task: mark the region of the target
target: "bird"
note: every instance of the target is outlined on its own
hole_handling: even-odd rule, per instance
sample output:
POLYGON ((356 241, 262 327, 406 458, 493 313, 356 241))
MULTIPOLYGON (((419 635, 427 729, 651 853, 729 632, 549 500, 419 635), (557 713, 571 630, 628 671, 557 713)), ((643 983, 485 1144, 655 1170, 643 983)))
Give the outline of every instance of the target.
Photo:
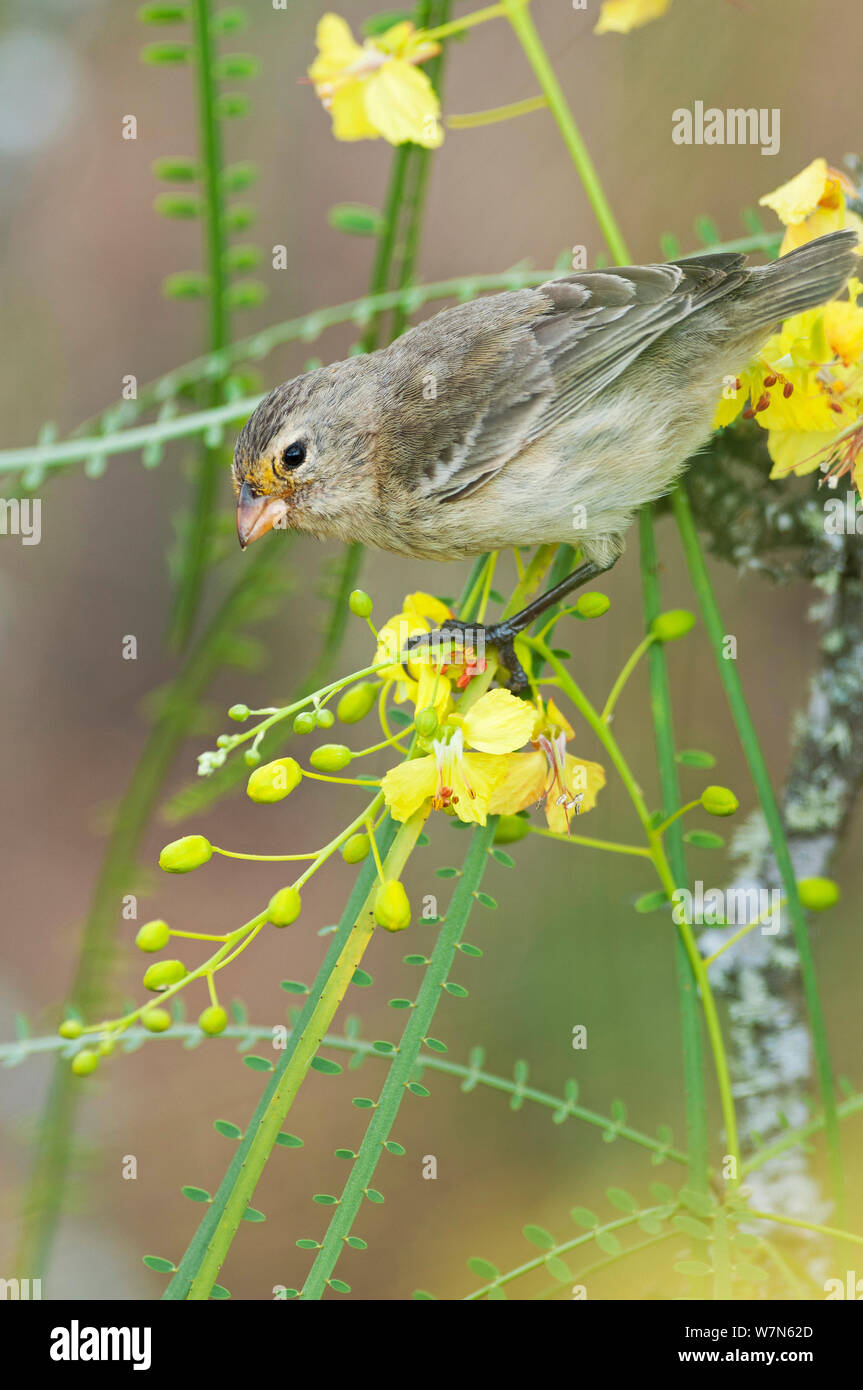
MULTIPOLYGON (((569 272, 532 288, 502 292, 445 309, 401 335, 386 348, 312 370, 276 387, 260 402, 237 436, 232 470, 242 548, 274 529, 296 529, 322 539, 358 542, 410 557, 451 561, 499 549, 570 542, 579 550, 580 562, 566 578, 502 623, 470 628, 474 645, 490 643, 510 673, 510 689, 523 689, 526 682, 512 643, 542 612, 611 567, 624 550, 624 535, 637 510, 668 492, 710 434, 717 401, 782 320, 837 296, 856 269, 858 240, 854 232, 837 230, 764 265, 749 265, 744 255, 731 252, 705 253, 669 262, 569 272)), ((466 624, 451 623, 443 635, 465 635, 466 624)))

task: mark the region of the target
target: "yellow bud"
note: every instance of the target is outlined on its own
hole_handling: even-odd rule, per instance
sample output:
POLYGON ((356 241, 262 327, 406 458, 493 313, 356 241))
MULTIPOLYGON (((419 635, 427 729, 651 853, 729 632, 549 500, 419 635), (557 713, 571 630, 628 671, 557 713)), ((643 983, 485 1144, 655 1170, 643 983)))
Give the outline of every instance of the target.
POLYGON ((367 716, 377 700, 381 688, 378 684, 371 682, 361 682, 345 692, 338 703, 336 711, 338 719, 342 722, 350 724, 357 723, 367 716))
POLYGON ((501 844, 514 843, 524 838, 529 832, 529 823, 526 818, 512 814, 499 815, 494 837, 494 844, 501 844))
POLYGON ((662 642, 669 642, 683 637, 691 630, 695 623, 695 616, 687 610, 671 610, 656 617, 651 626, 651 633, 658 640, 662 642))
POLYGON ((379 885, 375 898, 373 911, 375 920, 379 925, 392 932, 404 930, 409 926, 411 918, 410 902, 403 884, 397 880, 390 880, 379 885))
POLYGON ((363 618, 369 618, 373 610, 373 602, 370 596, 363 590, 357 589, 351 592, 349 599, 349 606, 352 613, 356 616, 363 618))
POLYGON ((228 1017, 225 1009, 217 1005, 212 1005, 203 1010, 198 1019, 198 1025, 204 1033, 210 1036, 215 1036, 224 1031, 228 1021, 228 1017))
POLYGON ((841 895, 839 887, 833 880, 823 877, 813 877, 798 881, 797 887, 801 903, 806 909, 818 911, 833 907, 839 900, 841 895))
POLYGON ((87 1076, 95 1072, 99 1064, 99 1058, 96 1052, 88 1049, 83 1049, 76 1054, 71 1063, 71 1069, 76 1076, 87 1076))
POLYGON ((433 738, 438 728, 438 719, 437 712, 433 706, 428 706, 418 712, 415 719, 415 725, 417 732, 422 738, 429 739, 433 738))
POLYGON ((135 938, 135 945, 144 952, 155 952, 164 948, 170 938, 170 931, 168 926, 164 921, 157 919, 142 925, 135 938))
POLYGON ((701 798, 701 804, 704 810, 712 815, 721 817, 733 815, 739 807, 739 801, 730 789, 720 786, 710 785, 703 791, 701 798))
POLYGON ((267 911, 268 920, 276 927, 285 927, 292 924, 298 917, 301 911, 301 899, 299 891, 295 887, 289 886, 278 891, 270 900, 267 911))
POLYGON ((156 1033, 164 1032, 170 1028, 172 1020, 170 1014, 164 1009, 154 1007, 145 1010, 141 1015, 140 1020, 142 1026, 149 1031, 156 1033))
POLYGON ((212 856, 212 848, 208 840, 200 835, 188 835, 168 844, 163 849, 159 857, 159 865, 164 871, 174 873, 186 873, 206 863, 212 856))
POLYGON ((611 602, 607 595, 600 592, 587 592, 578 597, 575 606, 576 610, 581 617, 588 619, 598 618, 606 613, 611 606, 611 602))
POLYGON ((326 744, 318 747, 311 754, 309 760, 312 766, 316 769, 323 772, 336 772, 341 770, 350 763, 353 757, 353 753, 347 746, 338 744, 326 744))
POLYGON ((70 1018, 63 1021, 59 1027, 58 1032, 61 1037, 72 1040, 77 1038, 82 1035, 83 1030, 82 1026, 78 1020, 70 1018))
POLYGON ((358 863, 368 855, 370 847, 370 840, 368 835, 363 833, 356 833, 349 838, 341 848, 341 854, 344 861, 350 864, 358 863))
POLYGON ((98 1052, 100 1056, 108 1056, 113 1053, 115 1045, 113 1040, 109 1038, 105 1038, 100 1041, 98 1045, 98 1052))
POLYGON ((152 991, 158 991, 178 982, 188 974, 186 966, 180 960, 165 960, 152 964, 147 970, 143 978, 144 987, 152 991))
POLYGON ((247 794, 253 801, 261 803, 271 803, 280 801, 290 794, 299 784, 302 778, 301 770, 296 760, 288 756, 265 764, 255 769, 251 774, 247 783, 247 794))

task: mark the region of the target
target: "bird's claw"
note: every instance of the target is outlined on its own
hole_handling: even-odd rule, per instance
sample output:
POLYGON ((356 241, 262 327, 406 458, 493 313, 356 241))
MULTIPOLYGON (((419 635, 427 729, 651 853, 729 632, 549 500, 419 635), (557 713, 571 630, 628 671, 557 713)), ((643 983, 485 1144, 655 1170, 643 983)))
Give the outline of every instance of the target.
POLYGON ((514 638, 516 634, 508 623, 504 622, 488 626, 451 619, 433 632, 416 634, 408 639, 407 648, 409 652, 427 651, 436 665, 463 665, 484 669, 486 647, 494 647, 498 661, 509 673, 508 689, 518 695, 530 686, 527 676, 514 651, 514 638))

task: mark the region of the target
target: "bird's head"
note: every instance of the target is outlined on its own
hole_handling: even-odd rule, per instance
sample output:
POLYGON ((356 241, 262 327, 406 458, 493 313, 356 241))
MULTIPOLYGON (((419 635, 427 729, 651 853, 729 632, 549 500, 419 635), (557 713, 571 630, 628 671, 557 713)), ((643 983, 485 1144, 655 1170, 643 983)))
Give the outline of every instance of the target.
POLYGON ((308 373, 276 388, 258 405, 238 436, 233 463, 233 478, 237 502, 237 529, 242 548, 274 529, 299 529, 321 537, 355 538, 358 520, 374 500, 373 458, 374 454, 373 391, 358 369, 362 359, 353 359, 308 373))

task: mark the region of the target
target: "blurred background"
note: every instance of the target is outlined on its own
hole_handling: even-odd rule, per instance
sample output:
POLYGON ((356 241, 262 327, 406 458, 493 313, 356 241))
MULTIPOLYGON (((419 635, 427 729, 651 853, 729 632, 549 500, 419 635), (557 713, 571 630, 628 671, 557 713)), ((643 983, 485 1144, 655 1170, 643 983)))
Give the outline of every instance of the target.
MULTIPOLYGON (((154 158, 196 153, 194 86, 189 70, 142 66, 134 8, 95 0, 0 4, 0 282, 4 351, 0 406, 5 447, 30 444, 48 419, 64 434, 118 397, 125 374, 143 383, 204 351, 205 309, 161 296, 164 275, 200 266, 200 227, 155 216, 154 158), (138 140, 121 139, 122 118, 137 116, 138 140)), ((11 1038, 16 1011, 51 1033, 70 981, 113 810, 132 774, 147 734, 146 697, 177 669, 164 641, 172 594, 165 559, 186 494, 184 449, 176 447, 151 471, 123 456, 97 481, 75 468, 44 484, 41 545, 0 538, 0 637, 4 690, 2 1038, 11 1038), (137 636, 138 660, 122 660, 124 635, 137 636)), ((693 218, 707 213, 727 239, 742 234, 738 212, 822 154, 833 164, 860 142, 857 0, 677 0, 666 18, 628 36, 593 36, 598 8, 535 0, 534 14, 635 258, 659 259, 663 231, 694 250, 693 218), (670 113, 694 102, 781 109, 781 153, 768 159, 755 148, 674 146, 670 113)), ((481 1042, 488 1070, 510 1077, 516 1059, 529 1060, 533 1085, 556 1094, 575 1075, 583 1103, 607 1114, 613 1097, 625 1099, 631 1123, 652 1133, 665 1121, 683 1143, 682 1081, 672 940, 656 918, 635 915, 631 902, 654 884, 635 864, 532 840, 516 847, 517 870, 491 869, 484 886, 503 903, 497 913, 477 909, 466 934, 485 954, 457 964, 470 998, 443 1003, 434 1027, 459 1062, 481 1042), (587 1025, 588 1050, 572 1051, 574 1025, 587 1025)), ((651 1179, 678 1180, 643 1153, 529 1104, 513 1114, 506 1096, 431 1074, 431 1099, 404 1105, 394 1132, 409 1156, 385 1160, 377 1175, 387 1203, 364 1209, 358 1229, 371 1248, 339 1266, 358 1297, 402 1300, 417 1286, 458 1298, 478 1283, 463 1260, 482 1253, 504 1269, 529 1256, 520 1228, 537 1221, 565 1239, 573 1204, 610 1214, 602 1189, 612 1181, 646 1199, 651 1179), (422 1180, 420 1157, 437 1157, 438 1180, 422 1180)), ((144 1252, 179 1258, 202 1213, 179 1193, 184 1183, 215 1191, 232 1149, 211 1127, 217 1117, 245 1125, 262 1087, 225 1040, 191 1050, 157 1039, 87 1082, 69 1200, 43 1296, 154 1298, 165 1282, 140 1264, 144 1252), (138 1157, 137 1180, 122 1179, 124 1155, 138 1157)), ((264 307, 234 316, 237 334, 364 294, 374 245, 329 228, 327 209, 346 200, 381 206, 392 152, 382 141, 340 145, 304 76, 323 5, 293 0, 286 11, 248 4, 249 28, 231 45, 261 58, 249 118, 227 124, 228 159, 259 162, 257 241, 287 246, 287 270, 261 270, 270 294, 264 307)), ((591 261, 604 248, 551 116, 542 111, 511 123, 449 133, 433 164, 419 268, 421 280, 503 270, 525 259, 551 268, 563 248, 584 243, 591 261)), ((116 919, 119 953, 110 993, 115 1005, 140 991, 141 956, 130 948, 138 924, 154 915, 193 929, 223 930, 248 919, 283 881, 278 867, 217 860, 188 879, 156 874, 158 849, 178 832, 199 831, 219 845, 272 853, 322 842, 344 819, 345 806, 309 787, 275 809, 253 805, 239 792, 177 831, 155 822, 145 838, 137 923, 116 919)), ((268 1222, 241 1226, 224 1279, 235 1298, 271 1298, 274 1285, 300 1283, 310 1261, 294 1241, 324 1231, 326 1213, 310 1196, 339 1189, 347 1172, 332 1150, 357 1145, 365 1122, 349 1097, 374 1093, 384 1070, 372 1059, 359 1071, 306 1084, 288 1126, 307 1141, 303 1150, 276 1150, 255 1199, 268 1222)), ((804 584, 781 588, 713 566, 721 605, 776 785, 786 770, 792 712, 803 702, 816 645, 804 584)), ((320 644, 322 547, 276 534, 264 544, 283 545, 293 587, 262 630, 266 658, 255 671, 220 675, 170 777, 169 791, 186 783, 233 702, 278 703, 310 667, 320 644)), ((251 1021, 269 1025, 285 1015, 278 979, 312 979, 324 948, 316 929, 336 920, 354 875, 339 862, 316 880, 297 928, 264 934, 233 968, 227 987, 246 1001, 251 1021)), ((813 928, 816 958, 836 1069, 859 1079, 859 820, 837 866, 844 902, 813 928)), ((755 799, 702 628, 669 652, 678 746, 708 748, 747 813, 755 799)), ((13 1276, 16 1228, 52 1064, 41 1057, 2 1074, 0 1272, 13 1276)), ((533 96, 537 86, 505 22, 491 23, 450 47, 444 113, 467 113, 533 96)), ((608 619, 561 633, 588 693, 601 700, 642 631, 636 543, 604 584, 614 603, 608 619)), ((435 930, 418 923, 408 938, 375 939, 368 962, 375 986, 350 998, 367 1038, 394 1037, 398 1020, 386 1003, 416 984, 401 958, 435 930)), ((457 594, 466 571, 368 554, 361 577, 383 619, 415 588, 457 594)), ((625 695, 614 725, 654 805, 658 796, 643 668, 625 695)), ((443 821, 409 867, 411 896, 450 892, 433 870, 462 856, 466 845, 443 821)), ((591 1281, 591 1297, 662 1297, 662 1278, 649 1253, 591 1281)), ((666 605, 693 605, 673 525, 659 529, 666 605)), ((625 797, 610 784, 586 833, 625 839, 632 821, 625 797)), ((262 390, 298 372, 310 348, 280 348, 261 364, 262 390)), ((363 624, 352 622, 339 669, 352 670, 369 659, 363 624)), ((691 874, 721 886, 726 872, 720 856, 692 851, 691 874)), ((354 335, 335 329, 311 349, 328 361, 346 354, 354 335)), ((848 1172, 860 1173, 863 1132, 854 1120, 844 1128, 848 1172)), ((356 33, 374 4, 339 0, 356 33)), ((228 583, 250 559, 237 549, 221 567, 228 583)), ((683 793, 698 795, 704 774, 682 770, 683 793)), ((579 730, 576 751, 596 755, 588 734, 579 730)), ((227 467, 220 501, 233 507, 227 467)))

